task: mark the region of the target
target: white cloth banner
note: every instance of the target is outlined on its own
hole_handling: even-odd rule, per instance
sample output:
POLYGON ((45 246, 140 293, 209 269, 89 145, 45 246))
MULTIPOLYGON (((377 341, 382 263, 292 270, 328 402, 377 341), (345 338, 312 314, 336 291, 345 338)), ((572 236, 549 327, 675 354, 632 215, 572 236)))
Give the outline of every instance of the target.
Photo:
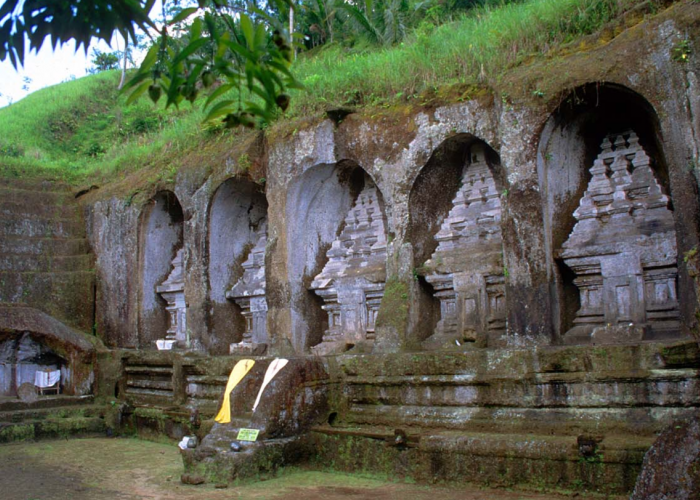
POLYGON ((37 370, 35 373, 35 386, 42 388, 46 388, 51 387, 57 383, 60 379, 61 374, 60 370, 50 371, 43 371, 37 370))
POLYGON ((253 414, 255 412, 261 399, 263 393, 265 389, 272 380, 279 372, 288 363, 287 359, 280 358, 276 358, 271 362, 266 371, 262 385, 259 391, 256 399, 252 409, 253 414))

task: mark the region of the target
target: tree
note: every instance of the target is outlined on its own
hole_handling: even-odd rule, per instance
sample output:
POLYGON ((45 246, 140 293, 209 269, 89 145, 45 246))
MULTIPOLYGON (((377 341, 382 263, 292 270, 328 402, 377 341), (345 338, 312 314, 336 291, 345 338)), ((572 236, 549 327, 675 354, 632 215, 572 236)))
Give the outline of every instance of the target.
MULTIPOLYGON (((229 127, 240 125, 252 127, 272 119, 289 105, 288 88, 302 88, 290 71, 293 51, 287 40, 285 29, 269 8, 265 10, 254 4, 242 4, 236 0, 197 0, 197 6, 180 9, 178 0, 172 0, 173 12, 159 25, 149 17, 155 0, 7 0, 0 8, 0 61, 8 58, 16 68, 23 63, 26 50, 38 51, 48 37, 54 47, 75 39, 78 48, 87 47, 93 37, 110 42, 115 31, 136 44, 138 29, 150 34, 154 42, 133 78, 124 85, 124 91, 130 92, 128 103, 147 92, 154 102, 165 96, 167 106, 178 105, 184 100, 194 102, 201 87, 210 87, 218 78, 223 82, 208 98, 205 105, 209 110, 206 120, 223 119, 229 127), (174 43, 171 33, 179 26, 188 26, 185 43, 174 43), (202 50, 206 48, 212 49, 203 58, 202 50), (29 41, 29 48, 25 50, 25 39, 29 41)), ((272 0, 278 2, 289 4, 289 0, 272 0)))
POLYGON ((120 56, 116 53, 104 52, 96 48, 92 48, 92 61, 93 67, 88 69, 88 73, 93 74, 104 71, 118 68, 120 56))

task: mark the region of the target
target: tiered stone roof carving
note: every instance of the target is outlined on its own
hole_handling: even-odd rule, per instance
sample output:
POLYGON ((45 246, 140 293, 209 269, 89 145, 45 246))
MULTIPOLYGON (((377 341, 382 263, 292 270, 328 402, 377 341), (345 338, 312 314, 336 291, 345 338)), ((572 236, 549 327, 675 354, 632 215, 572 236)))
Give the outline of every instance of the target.
POLYGON ((424 343, 426 347, 433 348, 453 346, 483 338, 490 333, 497 334, 505 329, 505 306, 502 249, 501 216, 502 210, 500 196, 492 173, 486 160, 484 145, 476 144, 470 148, 468 163, 463 172, 461 185, 452 203, 452 208, 435 237, 439 244, 429 261, 425 262, 426 279, 434 288, 436 297, 440 300, 441 314, 436 333, 424 343))
POLYGON ((580 290, 581 306, 574 321, 575 326, 567 334, 568 338, 582 340, 590 338, 598 342, 639 341, 653 331, 657 333, 673 333, 679 329, 679 313, 676 293, 677 259, 675 227, 668 197, 663 192, 653 173, 651 159, 641 145, 635 131, 609 135, 602 141, 600 153, 590 170, 592 177, 574 215, 577 222, 560 255, 576 275, 574 283, 580 290))
POLYGON ((265 266, 265 253, 267 241, 267 228, 263 227, 255 245, 250 252, 246 260, 242 265, 244 271, 243 275, 231 289, 226 294, 227 298, 233 300, 241 307, 243 315, 246 321, 246 326, 242 341, 231 345, 231 352, 237 352, 243 349, 253 349, 255 345, 267 343, 267 335, 266 322, 267 314, 265 266))
POLYGON ((386 276, 386 221, 380 206, 377 187, 368 179, 366 184, 345 219, 345 226, 327 253, 328 260, 321 273, 316 276, 310 288, 324 300, 323 308, 328 314, 329 327, 324 334, 322 344, 313 348, 316 353, 323 354, 345 350, 358 341, 374 339, 374 325, 380 302, 383 295, 386 276))
POLYGON ((184 289, 183 260, 183 250, 181 247, 177 252, 172 261, 172 269, 166 280, 156 287, 156 292, 160 294, 167 303, 166 309, 170 317, 170 325, 167 331, 166 338, 176 340, 180 343, 185 343, 187 338, 186 321, 186 305, 184 289))

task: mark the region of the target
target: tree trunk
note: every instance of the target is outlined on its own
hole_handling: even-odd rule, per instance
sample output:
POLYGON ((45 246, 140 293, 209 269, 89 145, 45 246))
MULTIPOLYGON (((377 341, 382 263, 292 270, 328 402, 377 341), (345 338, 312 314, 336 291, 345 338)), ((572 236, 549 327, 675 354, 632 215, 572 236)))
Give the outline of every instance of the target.
POLYGON ((294 9, 293 4, 290 3, 289 22, 289 32, 290 38, 289 42, 292 50, 293 58, 295 60, 296 53, 296 49, 294 45, 293 37, 294 31, 294 9))
POLYGON ((123 59, 121 76, 120 81, 118 86, 118 90, 122 89, 125 83, 128 54, 128 49, 129 45, 128 38, 125 38, 125 45, 123 53, 123 59))

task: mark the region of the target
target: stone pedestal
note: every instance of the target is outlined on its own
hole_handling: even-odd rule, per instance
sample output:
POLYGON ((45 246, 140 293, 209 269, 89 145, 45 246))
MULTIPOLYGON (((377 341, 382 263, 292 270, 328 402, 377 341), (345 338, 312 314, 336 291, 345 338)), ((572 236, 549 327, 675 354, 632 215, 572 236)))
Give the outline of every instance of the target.
POLYGON ((564 336, 564 343, 579 343, 583 342, 608 343, 640 341, 647 338, 672 336, 679 331, 679 310, 676 292, 677 264, 676 236, 672 212, 668 208, 668 197, 663 194, 651 168, 652 161, 639 143, 639 137, 632 131, 606 136, 601 145, 601 151, 590 170, 592 177, 574 215, 577 222, 570 236, 563 246, 560 256, 576 275, 574 282, 580 293, 580 308, 576 314, 573 327, 564 336))

